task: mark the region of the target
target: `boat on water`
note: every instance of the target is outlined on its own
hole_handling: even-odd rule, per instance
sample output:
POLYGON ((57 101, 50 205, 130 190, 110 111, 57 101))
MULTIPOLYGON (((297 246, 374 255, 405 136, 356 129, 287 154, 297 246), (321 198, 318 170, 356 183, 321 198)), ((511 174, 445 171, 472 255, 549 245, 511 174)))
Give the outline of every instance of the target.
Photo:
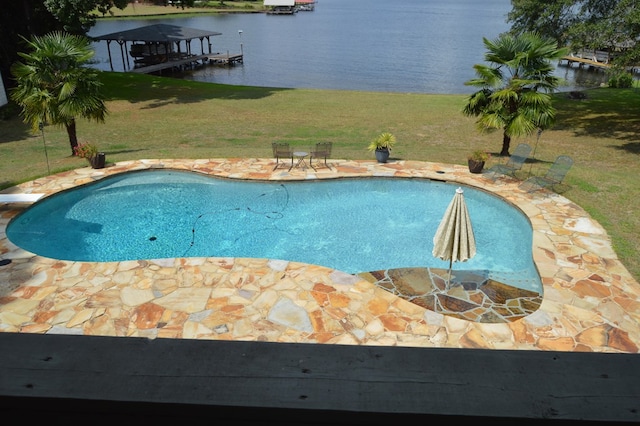
POLYGON ((295 0, 295 4, 298 11, 312 11, 314 10, 316 1, 314 0, 295 0))

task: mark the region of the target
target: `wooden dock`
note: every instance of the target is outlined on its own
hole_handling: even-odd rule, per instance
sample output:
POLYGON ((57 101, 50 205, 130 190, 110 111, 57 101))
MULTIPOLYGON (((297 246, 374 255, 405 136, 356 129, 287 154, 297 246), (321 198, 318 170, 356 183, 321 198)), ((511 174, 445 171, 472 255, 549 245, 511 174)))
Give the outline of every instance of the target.
POLYGON ((226 54, 217 53, 201 55, 194 55, 183 58, 131 69, 131 72, 145 74, 152 73, 168 69, 178 68, 179 69, 190 67, 200 66, 207 63, 216 64, 226 64, 243 63, 243 54, 231 54, 227 52, 226 54))
POLYGON ((560 58, 561 65, 563 61, 566 61, 567 65, 571 67, 574 63, 578 64, 578 67, 582 67, 586 66, 600 69, 605 70, 610 68, 610 64, 592 59, 576 56, 568 55, 560 58))
POLYGON ((228 51, 226 54, 222 54, 218 53, 216 54, 208 55, 208 61, 211 63, 222 64, 226 64, 230 65, 236 63, 243 63, 243 53, 237 54, 230 54, 228 51))
MULTIPOLYGON (((596 51, 595 54, 573 54, 561 57, 558 64, 562 65, 564 61, 568 67, 571 67, 577 63, 579 68, 587 67, 604 71, 609 70, 611 66, 608 53, 600 51, 596 51)), ((640 65, 625 66, 625 69, 629 72, 634 74, 640 72, 640 65)))

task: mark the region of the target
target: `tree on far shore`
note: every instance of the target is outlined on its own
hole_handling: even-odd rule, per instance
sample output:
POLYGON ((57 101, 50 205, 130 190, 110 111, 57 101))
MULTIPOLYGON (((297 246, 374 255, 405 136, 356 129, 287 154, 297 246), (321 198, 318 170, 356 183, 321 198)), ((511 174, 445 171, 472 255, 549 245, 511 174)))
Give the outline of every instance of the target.
POLYGON ((502 129, 503 133, 501 156, 508 156, 512 137, 528 136, 539 130, 547 129, 553 124, 555 117, 555 110, 552 105, 550 93, 556 90, 561 80, 552 74, 555 68, 550 62, 565 55, 567 50, 558 48, 556 42, 551 39, 541 37, 535 33, 526 33, 516 36, 506 33, 494 40, 482 39, 486 48, 485 59, 490 65, 479 64, 473 65, 477 77, 464 83, 479 89, 469 97, 463 111, 465 115, 478 117, 477 124, 481 131, 502 129))
POLYGON ((95 54, 87 37, 67 34, 62 32, 53 32, 40 37, 36 36, 27 42, 32 52, 19 54, 25 62, 15 62, 11 69, 18 85, 10 90, 10 96, 22 109, 21 114, 25 122, 32 126, 32 130, 37 131, 44 125, 49 124, 66 127, 73 156, 76 155, 75 149, 78 145, 76 129, 76 117, 81 117, 99 122, 104 122, 107 111, 99 79, 99 71, 87 65, 95 54))
POLYGON ((640 64, 640 0, 511 0, 512 8, 507 17, 507 22, 512 24, 511 32, 515 34, 534 31, 545 37, 553 38, 561 46, 566 46, 577 52, 584 49, 593 50, 607 50, 610 54, 610 60, 613 65, 621 68, 640 64))

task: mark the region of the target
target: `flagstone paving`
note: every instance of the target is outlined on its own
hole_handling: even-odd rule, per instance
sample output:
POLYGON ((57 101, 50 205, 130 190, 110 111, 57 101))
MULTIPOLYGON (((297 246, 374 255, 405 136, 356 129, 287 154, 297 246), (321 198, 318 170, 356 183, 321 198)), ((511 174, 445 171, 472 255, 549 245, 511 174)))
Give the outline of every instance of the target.
POLYGON ((640 286, 616 257, 605 230, 582 209, 564 197, 544 190, 530 193, 521 190, 515 179, 503 178, 494 181, 468 171, 467 167, 437 163, 402 161, 381 164, 371 161, 331 160, 331 168, 274 170, 274 159, 207 159, 199 160, 141 160, 111 164, 103 169, 82 168, 28 182, 2 192, 52 194, 120 172, 157 168, 189 170, 227 178, 275 180, 290 180, 377 176, 438 179, 488 190, 523 210, 533 225, 533 256, 543 284, 543 294, 529 292, 489 280, 476 271, 455 272, 460 276, 447 285, 447 271, 424 268, 412 268, 370 272, 357 276, 319 266, 281 260, 237 258, 179 258, 100 263, 64 261, 37 256, 15 246, 6 237, 5 230, 9 220, 29 205, 22 203, 0 204, 0 332, 67 334, 132 337, 231 340, 334 344, 638 353, 640 341, 640 286))
POLYGON ((542 294, 522 289, 490 279, 486 271, 453 270, 450 278, 448 270, 432 268, 417 268, 413 267, 375 271, 357 274, 362 278, 404 299, 438 313, 477 322, 495 323, 515 321, 524 318, 539 309, 543 299, 542 294))

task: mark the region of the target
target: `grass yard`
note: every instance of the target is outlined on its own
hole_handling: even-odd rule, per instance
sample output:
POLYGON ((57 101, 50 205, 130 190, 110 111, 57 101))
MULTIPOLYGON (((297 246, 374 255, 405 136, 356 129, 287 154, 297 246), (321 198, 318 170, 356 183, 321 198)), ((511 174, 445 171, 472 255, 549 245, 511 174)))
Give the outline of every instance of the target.
MULTIPOLYGON (((461 115, 466 95, 410 94, 230 86, 124 73, 102 73, 110 112, 104 124, 78 120, 79 141, 94 141, 106 154, 108 162, 149 158, 271 157, 271 141, 286 141, 304 148, 324 140, 334 142, 333 158, 350 159, 373 159, 374 155, 366 149, 370 140, 383 131, 392 132, 399 139, 391 158, 466 164, 466 157, 474 149, 485 149, 493 154, 486 167, 504 159, 497 157, 503 139, 500 132, 484 134, 478 132, 473 119, 461 115)), ((558 155, 567 154, 574 158, 575 163, 564 184, 554 189, 582 207, 607 230, 618 256, 636 279, 640 279, 640 204, 637 169, 640 164, 640 118, 638 111, 640 92, 636 89, 599 88, 587 91, 585 100, 570 100, 565 93, 554 95, 559 117, 555 127, 540 136, 512 141, 512 149, 518 142, 527 142, 535 147, 535 160, 526 164, 518 176, 523 179, 532 174, 543 174, 558 155)), ((72 157, 65 129, 50 126, 34 134, 17 116, 0 122, 0 187, 4 188, 51 173, 87 166, 86 160, 72 157)))

